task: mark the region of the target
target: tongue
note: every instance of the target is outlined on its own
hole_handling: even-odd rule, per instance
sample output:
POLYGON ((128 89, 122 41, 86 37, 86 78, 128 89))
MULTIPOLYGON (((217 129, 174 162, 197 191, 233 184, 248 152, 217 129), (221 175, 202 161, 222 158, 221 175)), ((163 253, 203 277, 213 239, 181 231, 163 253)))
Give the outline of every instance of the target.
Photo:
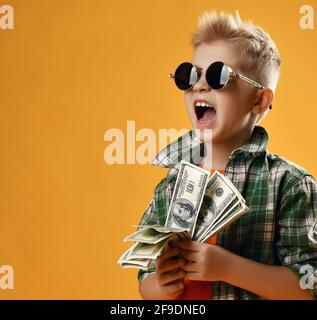
POLYGON ((209 110, 205 111, 203 117, 199 119, 199 122, 205 124, 209 124, 215 117, 216 113, 214 109, 207 109, 209 110))

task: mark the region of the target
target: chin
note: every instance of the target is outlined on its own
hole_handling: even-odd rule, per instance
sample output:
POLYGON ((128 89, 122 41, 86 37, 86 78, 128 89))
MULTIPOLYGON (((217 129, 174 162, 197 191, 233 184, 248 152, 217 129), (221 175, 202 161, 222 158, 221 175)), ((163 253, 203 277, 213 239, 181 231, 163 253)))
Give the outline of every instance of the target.
POLYGON ((201 142, 212 142, 214 138, 213 139, 214 134, 214 130, 211 128, 202 128, 199 126, 193 125, 193 129, 201 142))

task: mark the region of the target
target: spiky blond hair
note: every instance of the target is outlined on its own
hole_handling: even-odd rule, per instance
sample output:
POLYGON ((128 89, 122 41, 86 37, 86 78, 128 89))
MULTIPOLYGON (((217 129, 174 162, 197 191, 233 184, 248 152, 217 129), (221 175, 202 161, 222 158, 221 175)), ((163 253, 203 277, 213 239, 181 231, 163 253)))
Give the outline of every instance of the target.
MULTIPOLYGON (((201 44, 209 44, 216 40, 225 40, 237 46, 241 51, 243 59, 239 67, 247 76, 265 86, 270 88, 275 92, 280 73, 281 59, 277 48, 274 42, 271 38, 269 34, 265 32, 262 28, 249 21, 242 21, 238 11, 232 14, 221 12, 218 15, 216 11, 213 10, 209 11, 205 11, 198 19, 196 31, 192 33, 191 44, 195 50, 201 44)), ((258 121, 265 115, 263 113, 258 121)))

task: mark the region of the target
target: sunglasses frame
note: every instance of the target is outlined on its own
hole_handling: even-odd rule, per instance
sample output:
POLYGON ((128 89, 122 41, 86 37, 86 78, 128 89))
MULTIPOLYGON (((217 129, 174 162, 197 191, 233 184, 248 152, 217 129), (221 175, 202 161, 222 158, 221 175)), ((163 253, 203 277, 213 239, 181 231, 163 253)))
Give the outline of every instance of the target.
MULTIPOLYGON (((259 83, 241 74, 233 71, 231 67, 220 61, 216 61, 223 63, 224 66, 228 69, 229 75, 228 81, 224 84, 222 88, 217 89, 213 89, 218 91, 221 90, 227 86, 232 80, 236 78, 240 79, 245 82, 258 88, 259 89, 264 89, 264 86, 263 86, 259 83)), ((199 80, 202 74, 203 68, 195 66, 190 62, 185 62, 183 63, 188 63, 195 67, 197 74, 197 78, 190 88, 181 91, 186 91, 191 90, 194 86, 199 80)), ((175 74, 169 74, 169 77, 175 80, 175 74)), ((207 70, 211 65, 215 63, 215 62, 208 66, 207 70)), ((269 109, 272 109, 272 105, 270 105, 269 109)), ((207 81, 206 81, 209 87, 210 87, 207 81)))

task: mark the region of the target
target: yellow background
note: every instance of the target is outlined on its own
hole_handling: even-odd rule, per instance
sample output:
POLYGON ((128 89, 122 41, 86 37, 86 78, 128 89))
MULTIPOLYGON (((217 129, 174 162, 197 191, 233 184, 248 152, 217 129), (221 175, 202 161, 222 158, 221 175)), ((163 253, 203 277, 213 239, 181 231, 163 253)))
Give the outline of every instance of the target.
POLYGON ((165 174, 165 170, 148 165, 106 165, 103 156, 107 143, 103 140, 106 129, 117 128, 125 131, 127 120, 136 120, 136 129, 151 128, 158 132, 159 128, 191 128, 185 112, 182 93, 177 90, 168 76, 180 62, 191 59, 190 35, 200 14, 206 9, 232 11, 239 9, 241 17, 252 20, 269 32, 277 44, 283 59, 283 70, 273 109, 261 124, 267 128, 270 136, 269 151, 282 155, 301 165, 317 177, 316 122, 316 103, 317 31, 299 29, 299 6, 306 4, 312 5, 317 15, 317 0, 251 1, 138 0, 132 1, 26 0, 12 1, 6 0, 0 4, 11 4, 15 11, 15 29, 11 31, 0 31, 0 153, 0 265, 11 264, 15 271, 15 290, 0 290, 0 299, 139 299, 136 269, 123 270, 116 263, 117 259, 129 245, 121 240, 133 231, 150 199, 155 185, 165 174))

